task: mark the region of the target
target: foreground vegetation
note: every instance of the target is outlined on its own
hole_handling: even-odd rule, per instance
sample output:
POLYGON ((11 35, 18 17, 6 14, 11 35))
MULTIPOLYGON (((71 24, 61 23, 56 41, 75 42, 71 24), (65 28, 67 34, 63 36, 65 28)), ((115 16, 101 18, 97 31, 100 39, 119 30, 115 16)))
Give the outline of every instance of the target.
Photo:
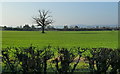
POLYGON ((99 73, 104 73, 108 72, 115 73, 120 72, 120 66, 119 68, 120 62, 120 51, 118 48, 118 31, 49 31, 44 34, 42 34, 38 31, 2 31, 2 72, 4 73, 8 72, 21 73, 31 72, 34 73, 38 72, 46 74, 48 72, 50 72, 62 74, 78 72, 99 73), (45 46, 48 45, 47 47, 45 46))
POLYGON ((68 49, 69 48, 65 48, 55 47, 48 46, 42 49, 36 48, 38 47, 31 46, 26 48, 22 47, 6 48, 2 50, 2 63, 3 61, 2 68, 2 72, 4 73, 8 72, 15 73, 26 73, 30 72, 33 73, 37 73, 37 72, 46 74, 47 73, 51 72, 61 74, 65 74, 70 73, 72 74, 76 72, 85 72, 99 74, 106 74, 104 73, 109 72, 112 74, 120 73, 120 51, 119 49, 103 48, 90 48, 92 49, 76 47, 68 49), (57 51, 54 51, 55 50, 57 51))
POLYGON ((95 48, 93 47, 97 48, 101 47, 112 48, 118 48, 118 31, 49 31, 44 34, 41 34, 40 31, 2 31, 2 46, 3 48, 15 46, 16 47, 27 47, 31 44, 34 44, 34 46, 39 47, 43 47, 47 45, 55 46, 55 47, 57 46, 69 48, 76 46, 74 47, 80 46, 84 48, 95 48))

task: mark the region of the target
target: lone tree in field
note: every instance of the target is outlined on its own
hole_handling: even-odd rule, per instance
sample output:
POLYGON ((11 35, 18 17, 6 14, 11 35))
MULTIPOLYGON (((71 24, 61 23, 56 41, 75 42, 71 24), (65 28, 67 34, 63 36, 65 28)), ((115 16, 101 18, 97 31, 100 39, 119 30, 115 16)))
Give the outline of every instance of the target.
POLYGON ((33 18, 38 25, 39 26, 41 26, 42 32, 42 33, 46 33, 44 31, 46 26, 53 23, 53 20, 50 18, 53 17, 48 14, 51 13, 47 10, 48 11, 44 10, 39 10, 39 16, 37 17, 33 17, 33 18))

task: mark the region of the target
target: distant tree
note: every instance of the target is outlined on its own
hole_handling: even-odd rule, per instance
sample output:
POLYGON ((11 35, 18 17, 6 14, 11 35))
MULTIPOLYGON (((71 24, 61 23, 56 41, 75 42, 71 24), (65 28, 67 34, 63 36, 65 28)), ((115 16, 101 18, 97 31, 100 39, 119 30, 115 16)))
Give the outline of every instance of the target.
POLYGON ((22 28, 21 24, 19 28, 21 28, 22 30, 22 28))
POLYGON ((80 27, 76 26, 74 27, 77 29, 80 27))
POLYGON ((96 26, 96 29, 99 29, 99 26, 96 26))
POLYGON ((35 28, 34 24, 33 26, 32 24, 31 28, 35 28))
POLYGON ((70 29, 74 29, 74 27, 72 26, 70 26, 70 29))
POLYGON ((67 30, 68 28, 68 26, 66 24, 64 27, 64 30, 67 30))
POLYGON ((7 28, 7 26, 4 26, 3 29, 6 30, 7 28))
POLYGON ((32 24, 31 28, 34 32, 35 29, 35 26, 33 25, 32 24))
POLYGON ((5 28, 7 28, 7 26, 2 27, 5 28))
POLYGON ((23 27, 23 29, 28 31, 28 29, 29 31, 31 27, 27 24, 26 23, 23 27))
POLYGON ((40 25, 42 29, 42 33, 46 33, 44 31, 46 26, 54 22, 53 21, 52 19, 49 19, 53 16, 48 15, 49 13, 48 9, 47 11, 45 10, 39 10, 39 16, 37 17, 33 17, 33 18, 38 25, 39 27, 40 25))
POLYGON ((47 28, 47 30, 54 30, 55 29, 54 26, 48 25, 47 28))
POLYGON ((78 30, 79 28, 80 27, 76 26, 75 25, 74 30, 78 30))

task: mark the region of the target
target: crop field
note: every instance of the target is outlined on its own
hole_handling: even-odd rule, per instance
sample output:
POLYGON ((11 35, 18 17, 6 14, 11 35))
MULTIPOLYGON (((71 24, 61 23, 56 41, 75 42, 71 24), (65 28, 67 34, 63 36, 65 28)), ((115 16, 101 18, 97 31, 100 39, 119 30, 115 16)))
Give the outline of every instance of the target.
POLYGON ((31 44, 38 47, 42 47, 50 45, 53 46, 58 47, 56 46, 63 47, 68 47, 66 48, 75 47, 73 46, 77 47, 88 48, 99 47, 116 48, 118 47, 118 32, 116 31, 47 31, 45 32, 47 33, 43 34, 39 31, 2 31, 2 48, 11 47, 27 47, 31 45, 31 44))

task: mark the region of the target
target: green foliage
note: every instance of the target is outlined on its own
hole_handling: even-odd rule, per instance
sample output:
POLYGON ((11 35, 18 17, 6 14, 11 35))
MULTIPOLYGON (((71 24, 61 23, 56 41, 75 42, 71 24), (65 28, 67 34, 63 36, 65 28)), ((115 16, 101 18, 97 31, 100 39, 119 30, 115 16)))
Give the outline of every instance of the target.
POLYGON ((71 69, 70 70, 71 66, 70 64, 73 63, 75 57, 76 57, 73 52, 70 51, 66 48, 58 48, 58 56, 53 60, 52 61, 54 64, 55 62, 56 71, 61 74, 65 74, 72 71, 70 71, 71 69))
POLYGON ((111 72, 116 74, 118 69, 120 73, 120 65, 119 67, 120 63, 120 50, 118 49, 114 49, 114 50, 110 48, 93 48, 90 50, 90 54, 93 56, 86 56, 87 60, 88 58, 90 71, 91 72, 93 73, 94 72, 101 74, 106 74, 107 71, 110 66, 112 67, 112 68, 111 72))
POLYGON ((70 48, 59 48, 61 47, 54 48, 50 46, 45 47, 42 49, 40 49, 31 45, 30 47, 11 47, 3 49, 2 52, 2 72, 6 72, 19 73, 17 72, 24 73, 30 72, 34 73, 38 73, 37 72, 46 74, 48 71, 48 69, 52 71, 50 72, 53 72, 61 74, 65 74, 69 73, 73 74, 75 72, 87 71, 88 73, 89 71, 92 73, 100 73, 98 74, 106 73, 109 68, 111 67, 111 70, 108 70, 112 73, 115 73, 120 72, 120 51, 119 49, 103 48, 82 48, 78 47, 70 48), (84 60, 81 59, 84 58, 84 60), (56 49, 56 53, 55 51, 56 49), (88 64, 90 65, 87 65, 88 64), (51 65, 53 66, 50 66, 51 65))
POLYGON ((120 73, 120 49, 116 49, 118 50, 114 50, 114 51, 110 53, 110 57, 112 60, 111 59, 110 64, 112 68, 111 73, 117 73, 117 69, 120 73))
POLYGON ((48 49, 51 47, 47 47, 43 49, 37 49, 36 51, 36 47, 31 46, 27 48, 7 48, 2 50, 2 60, 4 65, 3 66, 3 72, 16 72, 14 73, 19 72, 25 73, 28 72, 35 72, 33 73, 38 72, 45 72, 47 68, 47 60, 51 59, 54 54, 53 54, 51 50, 48 49))

